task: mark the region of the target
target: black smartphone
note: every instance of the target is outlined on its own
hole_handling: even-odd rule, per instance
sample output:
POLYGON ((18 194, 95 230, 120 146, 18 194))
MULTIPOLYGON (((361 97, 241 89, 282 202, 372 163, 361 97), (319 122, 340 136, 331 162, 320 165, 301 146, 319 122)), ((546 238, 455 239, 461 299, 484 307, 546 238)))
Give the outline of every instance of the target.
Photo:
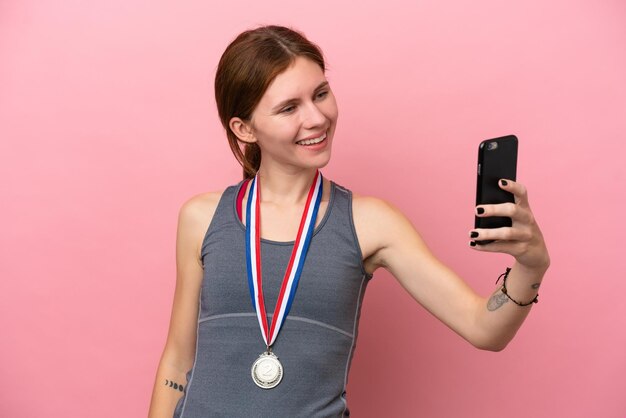
MULTIPOLYGON (((497 204, 509 202, 514 203, 514 195, 501 189, 498 183, 500 179, 508 179, 516 181, 517 156, 518 148, 518 140, 515 134, 486 140, 480 142, 478 153, 477 180, 476 206, 483 204, 497 204)), ((511 226, 513 221, 508 217, 475 217, 475 228, 495 228, 511 226)), ((477 241, 478 246, 493 242, 493 240, 477 241)))

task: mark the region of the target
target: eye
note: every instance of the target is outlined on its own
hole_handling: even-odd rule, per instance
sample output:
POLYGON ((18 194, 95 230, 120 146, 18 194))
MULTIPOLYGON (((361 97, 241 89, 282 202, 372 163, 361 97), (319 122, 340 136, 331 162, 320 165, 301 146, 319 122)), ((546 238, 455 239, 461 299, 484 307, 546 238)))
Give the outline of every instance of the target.
POLYGON ((323 98, 327 96, 329 92, 326 90, 320 92, 315 96, 318 98, 323 98))
POLYGON ((295 111, 295 106, 291 105, 291 106, 286 107, 281 110, 280 113, 291 113, 294 109, 295 111))

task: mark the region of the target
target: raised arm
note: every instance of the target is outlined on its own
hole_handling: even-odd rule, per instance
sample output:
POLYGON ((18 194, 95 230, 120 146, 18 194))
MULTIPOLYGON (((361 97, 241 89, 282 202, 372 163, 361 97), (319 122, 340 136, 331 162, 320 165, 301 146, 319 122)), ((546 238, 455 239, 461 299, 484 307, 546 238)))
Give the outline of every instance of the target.
POLYGON ((216 207, 219 196, 213 193, 196 196, 184 203, 179 212, 176 245, 176 260, 177 276, 171 317, 167 339, 158 367, 149 412, 149 418, 172 417, 176 405, 186 389, 186 372, 194 365, 199 299, 203 273, 200 257, 201 244, 216 207))
MULTIPOLYGON (((383 267, 391 273, 417 302, 470 343, 481 349, 496 351, 502 350, 514 336, 526 317, 533 304, 524 307, 514 304, 499 288, 489 297, 480 297, 453 271, 442 263, 433 255, 411 223, 396 207, 380 199, 372 198, 362 198, 355 216, 377 219, 370 224, 368 235, 374 237, 376 250, 372 256, 372 264, 383 267)), ((483 240, 494 239, 499 241, 483 246, 471 246, 480 251, 504 252, 512 255, 517 259, 506 281, 509 296, 518 301, 525 303, 533 299, 550 262, 543 238, 530 210, 524 186, 509 180, 507 185, 501 187, 515 194, 515 204, 483 205, 484 212, 477 216, 510 216, 513 220, 512 227, 489 230, 477 229, 469 231, 479 233, 475 238, 483 240)))

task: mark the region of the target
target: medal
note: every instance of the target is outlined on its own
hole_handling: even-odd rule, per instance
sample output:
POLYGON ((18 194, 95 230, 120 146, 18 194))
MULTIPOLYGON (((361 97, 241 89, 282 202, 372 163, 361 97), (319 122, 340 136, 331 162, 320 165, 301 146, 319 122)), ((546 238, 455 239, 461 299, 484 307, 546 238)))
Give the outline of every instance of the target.
POLYGON ((253 364, 251 371, 252 377, 255 383, 260 387, 266 389, 270 389, 278 385, 282 379, 283 373, 283 369, 282 365, 276 356, 270 350, 261 354, 253 364))
POLYGON ((271 352, 271 348, 288 314, 293 301, 304 262, 313 232, 323 190, 323 177, 317 169, 314 180, 310 188, 291 256, 283 279, 270 327, 267 319, 262 288, 260 242, 260 186, 258 173, 252 180, 246 206, 246 255, 248 282, 253 307, 256 312, 261 331, 267 350, 256 359, 252 366, 251 373, 254 383, 261 388, 268 389, 272 388, 279 384, 283 375, 283 368, 277 356, 271 352))

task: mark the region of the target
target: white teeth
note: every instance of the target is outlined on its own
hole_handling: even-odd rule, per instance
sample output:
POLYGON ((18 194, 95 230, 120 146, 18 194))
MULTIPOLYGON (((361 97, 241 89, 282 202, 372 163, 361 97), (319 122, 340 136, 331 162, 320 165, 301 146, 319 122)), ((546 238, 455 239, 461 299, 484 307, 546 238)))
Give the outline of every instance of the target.
POLYGON ((323 135, 317 138, 306 140, 304 140, 296 142, 297 144, 306 145, 310 145, 319 143, 323 141, 326 137, 326 133, 323 134, 323 135))

